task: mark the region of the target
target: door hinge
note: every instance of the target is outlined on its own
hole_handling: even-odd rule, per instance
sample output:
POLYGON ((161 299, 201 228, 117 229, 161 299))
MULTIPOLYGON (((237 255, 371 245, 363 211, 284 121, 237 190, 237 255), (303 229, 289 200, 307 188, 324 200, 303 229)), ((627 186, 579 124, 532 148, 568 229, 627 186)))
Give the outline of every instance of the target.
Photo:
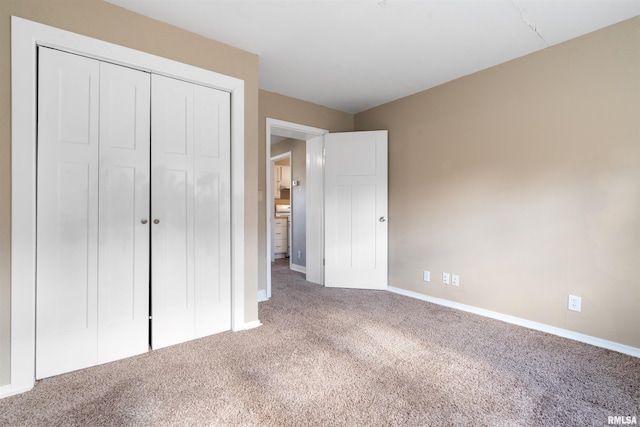
POLYGON ((323 259, 323 266, 327 265, 325 263, 325 261, 327 260, 323 259))

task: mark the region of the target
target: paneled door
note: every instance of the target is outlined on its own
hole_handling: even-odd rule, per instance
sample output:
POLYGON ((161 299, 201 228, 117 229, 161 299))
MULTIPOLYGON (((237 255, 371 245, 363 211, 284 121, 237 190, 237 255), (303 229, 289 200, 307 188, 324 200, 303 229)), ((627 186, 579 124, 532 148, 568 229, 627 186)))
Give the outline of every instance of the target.
POLYGON ((142 353, 148 350, 150 337, 154 349, 231 329, 230 157, 230 95, 226 92, 47 48, 39 49, 37 240, 36 378, 42 378, 142 353))
POLYGON ((108 362, 148 351, 149 321, 149 277, 150 151, 150 74, 102 62, 100 66, 99 194, 98 321, 98 363, 108 362))
POLYGON ((325 134, 325 286, 368 289, 386 289, 388 273, 387 237, 388 233, 387 154, 387 131, 379 131, 336 133, 325 134))
POLYGON ((222 331, 231 329, 230 257, 230 97, 228 93, 163 76, 153 75, 152 80, 152 210, 153 214, 152 237, 152 348, 159 348, 222 331))
POLYGON ((149 108, 150 76, 146 73, 47 48, 39 48, 37 241, 36 378, 43 378, 146 351, 148 338, 148 225, 143 223, 149 214, 149 108))

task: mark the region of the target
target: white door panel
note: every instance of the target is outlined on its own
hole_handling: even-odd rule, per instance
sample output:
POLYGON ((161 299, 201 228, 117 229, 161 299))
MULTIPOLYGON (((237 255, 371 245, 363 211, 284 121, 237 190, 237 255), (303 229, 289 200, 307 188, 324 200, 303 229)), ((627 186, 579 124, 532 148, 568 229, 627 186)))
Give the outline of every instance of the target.
POLYGON ((36 376, 42 378, 146 352, 149 342, 150 262, 153 282, 151 297, 153 320, 151 338, 155 349, 231 328, 230 229, 230 97, 229 93, 41 47, 39 71, 38 156, 36 376), (153 149, 149 140, 153 133, 153 149))
POLYGON ((231 329, 230 244, 230 117, 230 94, 218 90, 194 85, 194 166, 195 180, 194 184, 195 214, 195 338, 231 329))
POLYGON ((37 264, 36 377, 42 378, 95 364, 97 356, 97 311, 98 189, 98 131, 99 65, 97 61, 40 47, 39 53, 38 160, 37 264))
POLYGON ((231 325, 230 298, 230 97, 227 93, 164 77, 153 75, 152 116, 154 143, 152 150, 153 168, 152 203, 153 218, 160 222, 153 225, 152 242, 153 259, 152 264, 152 344, 155 349, 229 329, 231 325))
POLYGON ((149 281, 149 250, 150 122, 150 77, 148 73, 106 63, 100 63, 100 163, 99 256, 98 309, 98 362, 102 363, 146 352, 148 347, 149 281))
POLYGON ((41 378, 141 353, 148 349, 148 276, 149 246, 148 226, 141 223, 149 213, 149 76, 145 73, 42 47, 39 64, 38 196, 37 339, 36 376, 41 378))
POLYGON ((325 136, 325 286, 336 287, 379 289, 387 289, 387 131, 331 133, 325 136))
POLYGON ((161 76, 152 75, 152 132, 154 140, 152 150, 152 255, 152 347, 160 348, 193 338, 193 326, 195 321, 194 302, 193 253, 193 166, 193 84, 161 76))

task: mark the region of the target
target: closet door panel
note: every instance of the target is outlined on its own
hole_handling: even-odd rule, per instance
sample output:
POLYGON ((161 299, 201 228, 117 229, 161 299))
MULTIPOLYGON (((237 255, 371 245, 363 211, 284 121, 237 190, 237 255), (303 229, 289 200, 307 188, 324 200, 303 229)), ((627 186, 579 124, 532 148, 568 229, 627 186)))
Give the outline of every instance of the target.
POLYGON ((98 131, 99 63, 94 60, 45 48, 39 48, 38 147, 37 244, 36 351, 36 378, 44 378, 95 364, 97 349, 97 321, 98 191, 98 131))
POLYGON ((42 378, 145 352, 148 348, 150 310, 153 317, 151 338, 154 349, 227 330, 231 328, 230 231, 230 98, 229 93, 41 47, 39 76, 37 266, 36 376, 42 378))
POLYGON ((141 71, 106 63, 100 63, 100 175, 99 248, 98 315, 98 362, 102 363, 142 353, 148 350, 149 277, 150 151, 150 74, 141 71))
POLYGON ((152 347, 159 348, 189 340, 194 337, 194 240, 193 139, 193 84, 153 74, 152 79, 152 209, 154 222, 152 228, 152 347))
POLYGON ((153 137, 152 152, 153 165, 152 202, 153 217, 160 222, 153 225, 152 240, 152 317, 152 346, 158 348, 231 329, 230 264, 230 97, 228 93, 160 76, 153 76, 152 133, 153 137))
POLYGON ((225 92, 201 86, 194 86, 194 134, 195 196, 195 294, 196 338, 231 329, 230 257, 230 95, 225 92))

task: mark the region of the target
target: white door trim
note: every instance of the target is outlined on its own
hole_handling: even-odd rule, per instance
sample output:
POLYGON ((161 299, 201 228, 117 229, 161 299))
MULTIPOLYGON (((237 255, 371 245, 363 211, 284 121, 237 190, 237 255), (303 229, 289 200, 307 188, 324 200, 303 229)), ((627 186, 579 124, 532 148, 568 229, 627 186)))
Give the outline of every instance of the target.
POLYGON ((175 61, 12 16, 11 27, 12 83, 12 138, 11 289, 11 371, 10 384, 0 387, 0 398, 32 389, 35 377, 35 348, 36 196, 36 170, 37 46, 46 46, 180 79, 226 91, 231 94, 231 150, 232 298, 232 327, 233 331, 245 329, 244 314, 244 81, 175 61))
MULTIPOLYGON (((313 127, 271 118, 266 118, 266 190, 266 233, 266 298, 271 298, 271 221, 273 209, 273 201, 270 196, 272 183, 271 162, 271 135, 275 135, 308 141, 316 137, 323 136, 330 131, 313 127)), ((306 209, 307 214, 307 228, 316 222, 308 216, 313 214, 309 209, 306 209)), ((311 197, 317 197, 322 198, 322 194, 311 194, 307 193, 307 203, 311 197)), ((264 301, 264 292, 259 290, 258 294, 260 300, 264 301)), ((309 252, 310 239, 307 239, 307 255, 309 252)), ((316 249, 321 252, 324 251, 322 247, 316 249)))

